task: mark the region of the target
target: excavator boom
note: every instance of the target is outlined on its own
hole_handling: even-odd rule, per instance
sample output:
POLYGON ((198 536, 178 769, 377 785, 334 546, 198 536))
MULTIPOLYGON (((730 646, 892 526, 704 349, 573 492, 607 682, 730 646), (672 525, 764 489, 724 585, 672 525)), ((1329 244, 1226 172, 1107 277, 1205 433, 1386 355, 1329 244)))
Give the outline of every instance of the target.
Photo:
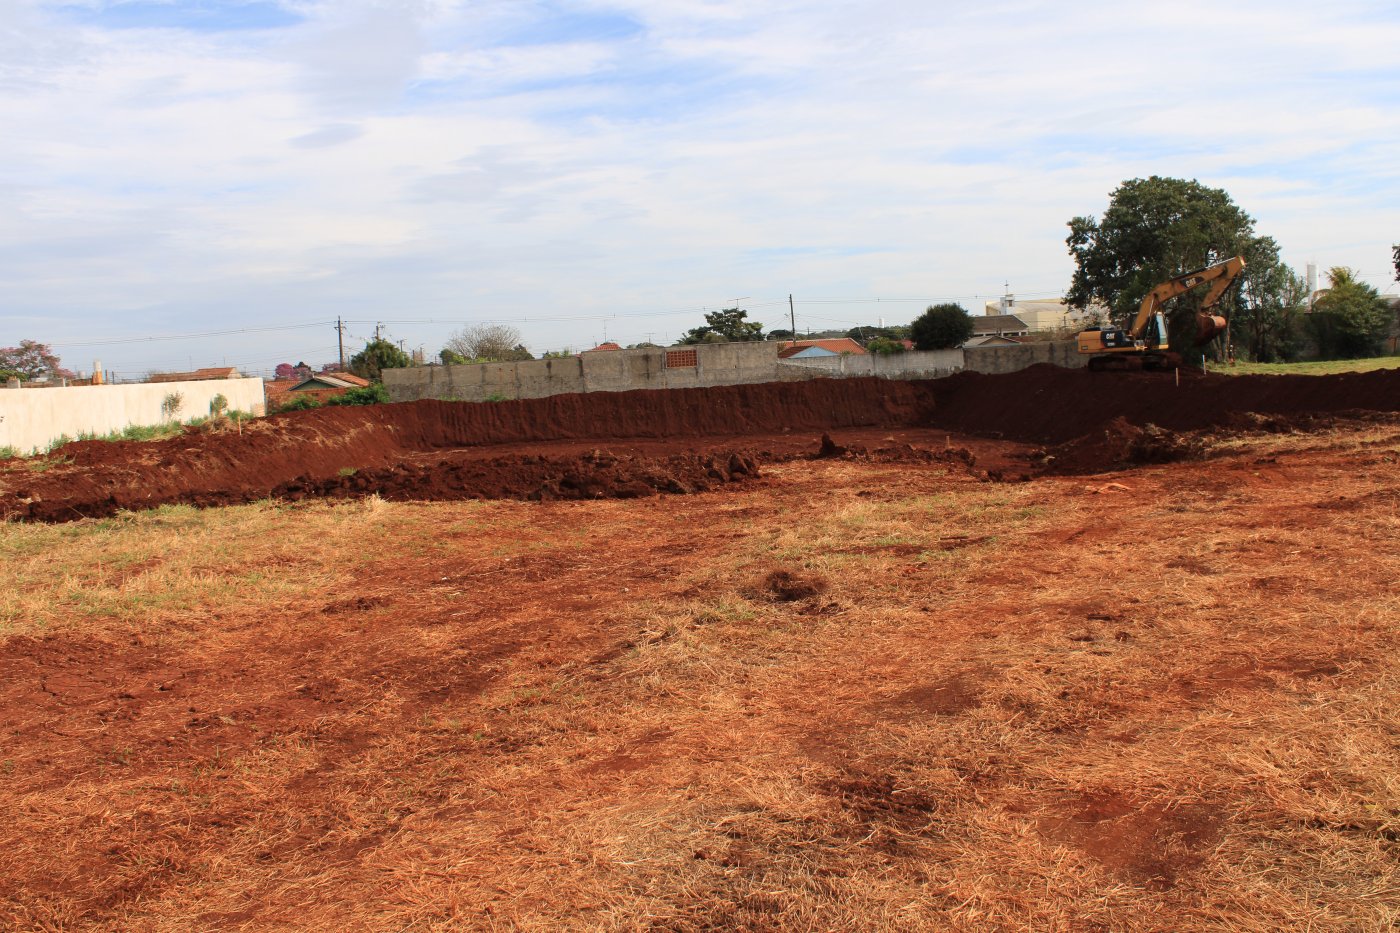
POLYGON ((1229 259, 1198 270, 1186 273, 1154 287, 1142 301, 1138 313, 1129 332, 1135 340, 1141 338, 1149 323, 1162 311, 1164 303, 1207 282, 1213 282, 1199 309, 1197 345, 1204 344, 1225 328, 1222 318, 1206 314, 1208 310, 1218 303, 1228 288, 1247 265, 1241 255, 1229 259))

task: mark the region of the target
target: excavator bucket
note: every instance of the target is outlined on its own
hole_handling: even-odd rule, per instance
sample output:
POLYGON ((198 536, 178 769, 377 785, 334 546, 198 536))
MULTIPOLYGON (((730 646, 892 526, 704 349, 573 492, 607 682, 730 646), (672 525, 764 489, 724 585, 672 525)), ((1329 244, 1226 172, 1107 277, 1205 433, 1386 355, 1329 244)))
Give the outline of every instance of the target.
POLYGON ((1224 317, 1202 313, 1197 315, 1197 323, 1196 346, 1202 346, 1208 343, 1217 336, 1225 331, 1227 323, 1224 317))

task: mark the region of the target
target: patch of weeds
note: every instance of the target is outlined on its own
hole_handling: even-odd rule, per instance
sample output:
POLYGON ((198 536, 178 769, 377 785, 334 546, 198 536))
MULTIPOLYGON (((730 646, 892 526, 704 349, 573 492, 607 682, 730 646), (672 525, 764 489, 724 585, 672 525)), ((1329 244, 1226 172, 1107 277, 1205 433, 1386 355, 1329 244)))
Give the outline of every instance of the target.
POLYGON ((54 467, 64 465, 72 462, 72 458, 67 456, 46 456, 33 459, 25 463, 26 469, 35 472, 44 472, 54 467))
POLYGON ((147 441, 158 440, 178 435, 182 429, 179 423, 167 423, 159 425, 130 425, 118 432, 114 432, 93 439, 113 441, 121 440, 132 441, 147 441))
POLYGON ((349 477, 353 476, 358 472, 356 467, 342 467, 337 472, 340 477, 349 477))
POLYGON ((700 606, 691 617, 696 625, 711 625, 719 623, 731 623, 752 621, 757 614, 748 603, 741 601, 718 600, 700 606))
POLYGON ((144 513, 134 512, 120 513, 130 521, 138 523, 144 519, 154 520, 157 524, 166 525, 173 524, 190 525, 201 524, 204 518, 201 510, 192 505, 182 504, 164 504, 144 513))
POLYGON ((906 536, 895 534, 886 534, 869 541, 870 546, 877 547, 881 547, 903 545, 911 545, 919 543, 911 540, 906 536))
MULTIPOLYGON (((52 453, 67 444, 77 441, 103 441, 107 442, 130 441, 149 441, 160 440, 180 435, 186 426, 177 420, 155 425, 145 425, 131 424, 121 429, 101 434, 87 431, 81 432, 75 437, 64 434, 51 441, 45 449, 45 453, 52 453)), ((201 417, 192 419, 186 424, 197 427, 210 419, 201 417)), ((14 450, 14 448, 0 448, 0 460, 6 450, 14 450)), ((251 416, 235 413, 236 415, 246 418, 251 416)), ((13 456, 20 456, 17 450, 13 456)))

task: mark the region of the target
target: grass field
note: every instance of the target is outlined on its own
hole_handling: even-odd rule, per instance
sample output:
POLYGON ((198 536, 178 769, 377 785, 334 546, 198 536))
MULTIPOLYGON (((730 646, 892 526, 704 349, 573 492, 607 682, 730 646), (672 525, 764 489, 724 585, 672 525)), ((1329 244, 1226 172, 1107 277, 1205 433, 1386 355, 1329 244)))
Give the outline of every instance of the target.
POLYGON ((1231 375, 1327 375, 1352 372, 1367 372, 1375 370, 1400 368, 1400 356, 1384 356, 1364 359, 1283 363, 1256 363, 1240 362, 1230 366, 1212 364, 1209 371, 1231 375))
POLYGON ((70 524, 0 526, 0 770, 0 928, 21 930, 1106 930, 1383 931, 1400 924, 1399 711, 1400 425, 1383 423, 1231 441, 1214 459, 1097 476, 992 484, 943 464, 794 460, 744 489, 632 501, 276 504, 205 510, 178 507, 70 524))

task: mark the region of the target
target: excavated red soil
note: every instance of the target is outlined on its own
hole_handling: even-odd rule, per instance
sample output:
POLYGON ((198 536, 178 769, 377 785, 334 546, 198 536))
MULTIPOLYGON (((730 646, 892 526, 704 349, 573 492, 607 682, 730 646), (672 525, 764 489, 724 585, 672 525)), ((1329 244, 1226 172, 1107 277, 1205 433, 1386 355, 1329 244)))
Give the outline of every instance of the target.
POLYGON ((931 393, 934 410, 930 423, 952 431, 1038 444, 1061 444, 1099 431, 1117 418, 1138 426, 1151 424, 1174 432, 1230 427, 1245 413, 1282 416, 1285 421, 1299 415, 1361 411, 1400 412, 1400 370, 1385 370, 1324 376, 1249 376, 1205 375, 1184 370, 1174 373, 1099 373, 1038 365, 1016 373, 1001 375, 966 373, 924 383, 931 393))
MULTIPOLYGON (((1320 414, 1400 411, 1400 371, 1296 377, 1091 372, 1040 366, 1002 376, 968 373, 927 381, 833 380, 680 390, 564 395, 544 399, 479 404, 432 401, 287 413, 235 430, 200 431, 161 442, 83 442, 67 445, 47 460, 0 463, 0 519, 63 521, 170 503, 218 505, 276 497, 380 495, 399 499, 627 497, 692 492, 757 476, 761 463, 801 455, 945 460, 973 436, 1024 448, 1020 474, 985 463, 990 479, 1033 472, 1094 473, 1128 464, 1190 458, 1202 447, 1188 432, 1294 429, 1320 414), (827 432, 859 433, 904 431, 905 443, 881 448, 845 447, 827 432)), ((964 449, 954 457, 970 467, 976 456, 964 449)))
POLYGON ((464 499, 574 500, 604 498, 640 498, 662 493, 686 494, 706 491, 721 483, 736 482, 759 475, 758 465, 750 454, 739 452, 723 455, 688 453, 659 458, 614 453, 600 449, 579 457, 524 456, 423 464, 399 464, 320 480, 296 480, 274 488, 274 497, 295 501, 310 497, 354 497, 372 492, 391 500, 446 501, 464 499))

